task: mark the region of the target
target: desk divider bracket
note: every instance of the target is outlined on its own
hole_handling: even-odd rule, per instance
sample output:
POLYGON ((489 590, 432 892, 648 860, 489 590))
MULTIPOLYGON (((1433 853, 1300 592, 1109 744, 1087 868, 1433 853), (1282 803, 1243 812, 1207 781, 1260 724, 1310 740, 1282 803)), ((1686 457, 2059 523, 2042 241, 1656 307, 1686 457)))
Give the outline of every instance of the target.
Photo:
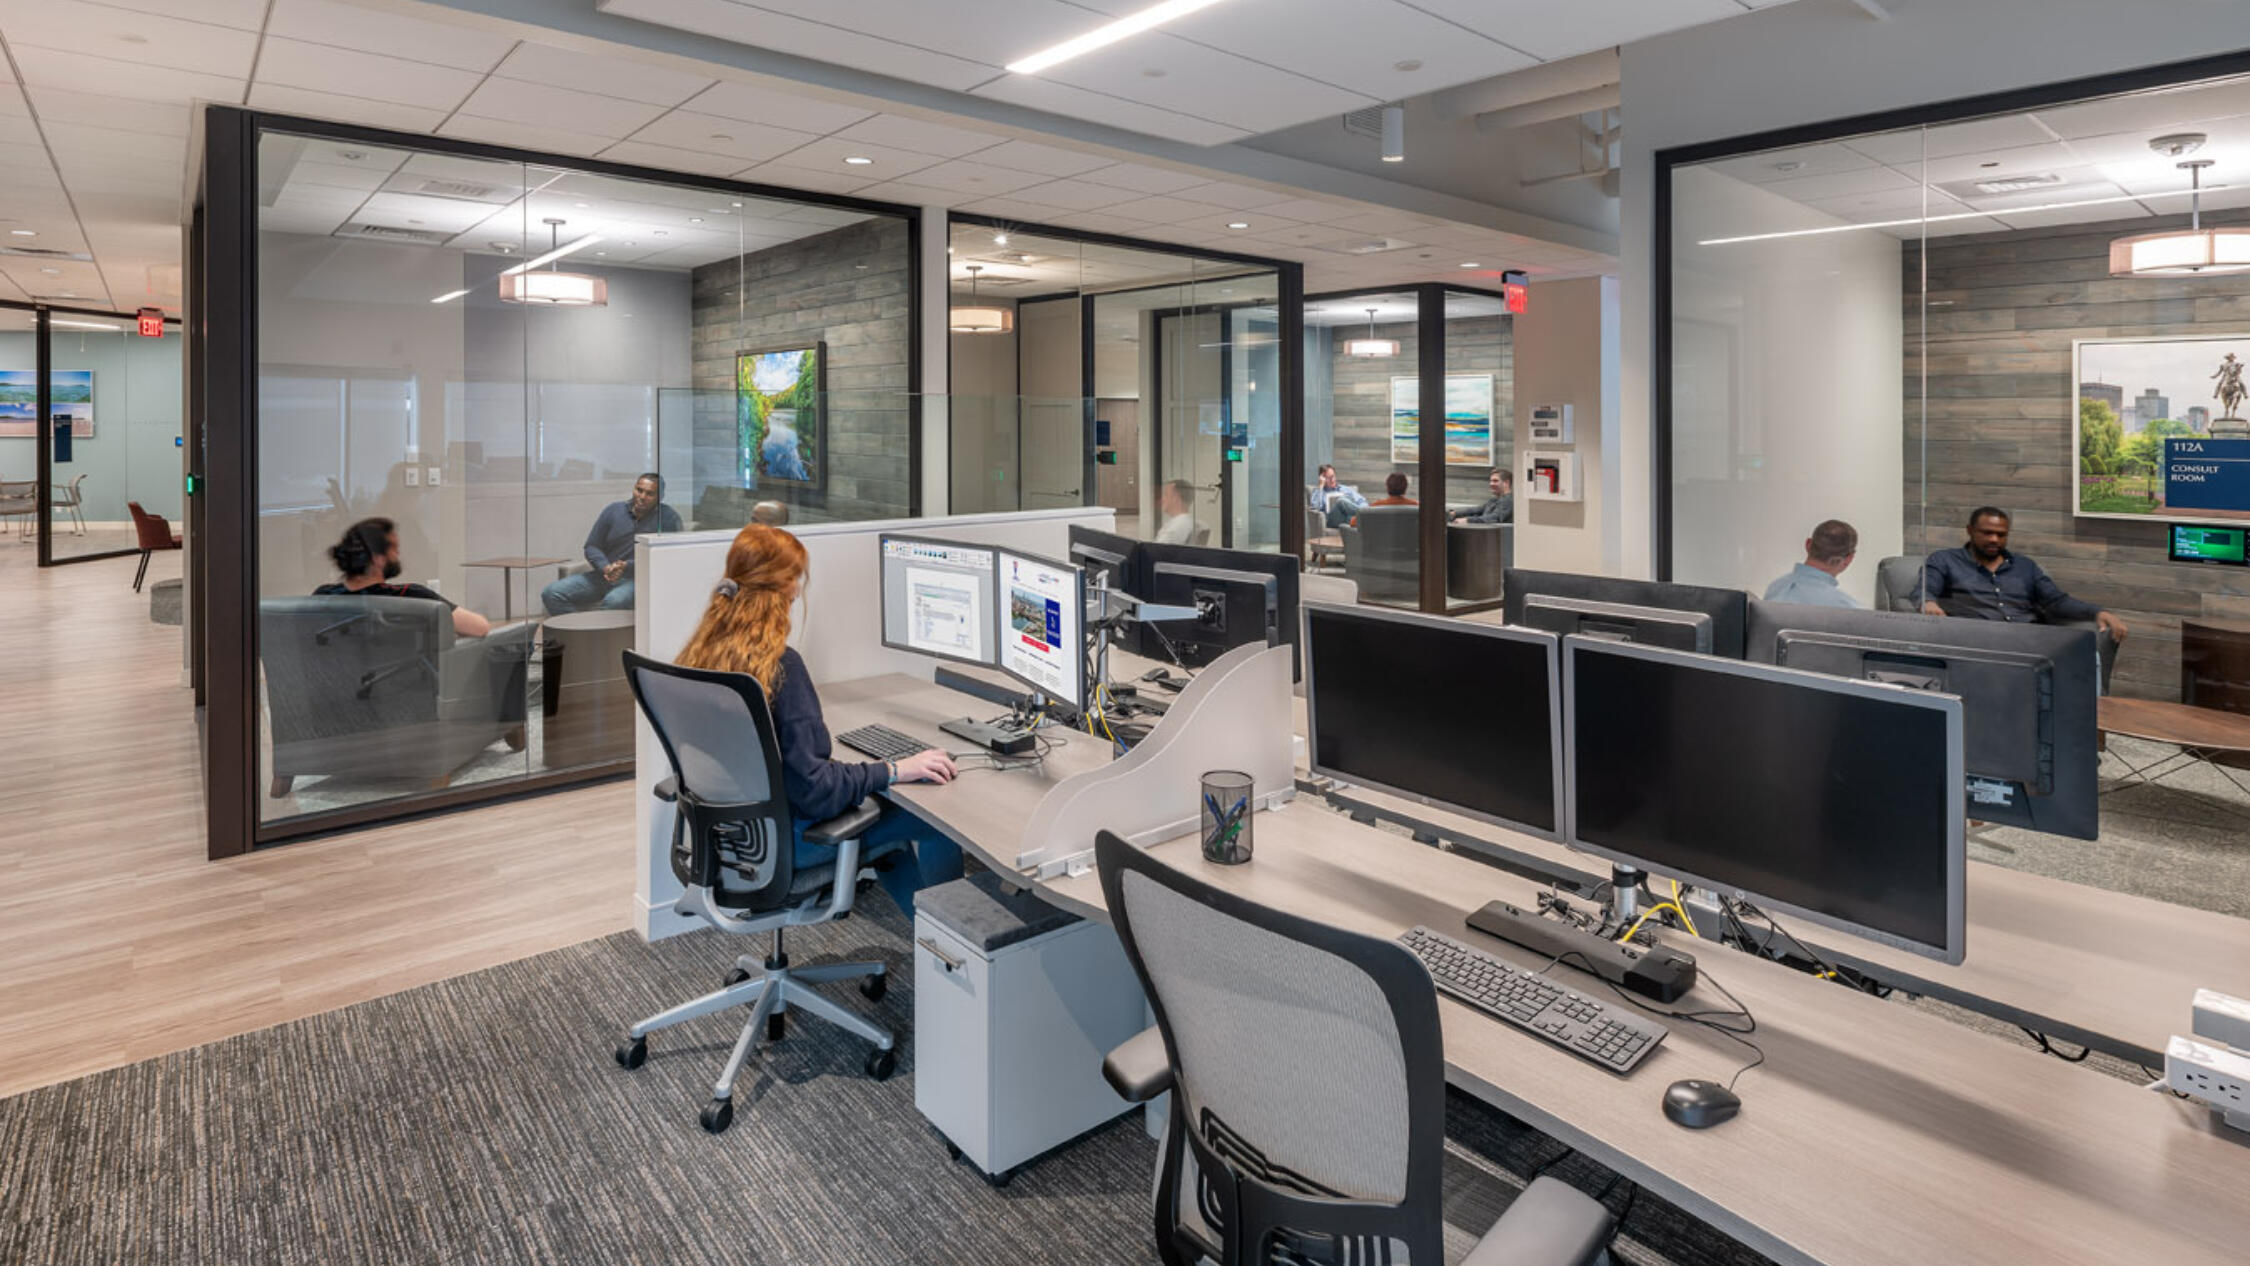
POLYGON ((1015 865, 1043 879, 1083 871, 1091 864, 1095 832, 1106 829, 1142 848, 1192 832, 1198 822, 1200 777, 1218 769, 1240 770, 1252 777, 1256 807, 1274 808, 1294 796, 1292 713, 1292 649, 1284 645, 1236 647, 1198 673, 1144 740, 1108 766, 1066 778, 1049 792, 1026 823, 1015 865))

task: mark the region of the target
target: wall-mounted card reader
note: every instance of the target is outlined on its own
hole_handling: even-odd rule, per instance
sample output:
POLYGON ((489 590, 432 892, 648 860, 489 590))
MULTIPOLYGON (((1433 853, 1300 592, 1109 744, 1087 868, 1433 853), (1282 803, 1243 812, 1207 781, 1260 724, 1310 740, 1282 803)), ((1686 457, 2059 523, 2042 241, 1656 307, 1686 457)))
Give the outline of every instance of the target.
POLYGON ((1531 443, 1569 445, 1574 444, 1572 406, 1567 404, 1530 405, 1528 422, 1531 443))
POLYGON ((1534 501, 1557 501, 1576 502, 1582 500, 1579 482, 1577 453, 1566 451, 1544 451, 1527 449, 1518 454, 1518 485, 1522 494, 1534 501))

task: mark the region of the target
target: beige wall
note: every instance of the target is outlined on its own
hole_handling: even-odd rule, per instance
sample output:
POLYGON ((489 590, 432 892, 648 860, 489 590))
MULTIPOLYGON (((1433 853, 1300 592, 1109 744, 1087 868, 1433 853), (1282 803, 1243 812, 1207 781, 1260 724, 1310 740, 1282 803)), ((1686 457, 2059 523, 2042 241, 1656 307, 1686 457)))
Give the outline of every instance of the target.
POLYGON ((1533 445, 1529 437, 1529 412, 1533 405, 1570 404, 1583 500, 1575 503, 1530 500, 1520 478, 1516 493, 1515 565, 1529 568, 1597 574, 1613 570, 1614 532, 1605 530, 1605 522, 1614 523, 1614 507, 1604 504, 1605 451, 1604 416, 1615 417, 1617 279, 1598 277, 1532 284, 1526 312, 1514 318, 1515 428, 1519 449, 1560 447, 1533 445))

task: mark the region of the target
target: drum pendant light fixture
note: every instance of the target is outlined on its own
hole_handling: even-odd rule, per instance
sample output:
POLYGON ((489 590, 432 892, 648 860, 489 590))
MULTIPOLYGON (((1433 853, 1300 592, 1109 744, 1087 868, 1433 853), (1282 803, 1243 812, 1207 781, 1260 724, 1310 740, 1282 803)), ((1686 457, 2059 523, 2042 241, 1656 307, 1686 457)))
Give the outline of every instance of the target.
POLYGON ((1372 307, 1367 310, 1369 315, 1369 332, 1367 338, 1355 338, 1345 341, 1344 352, 1347 356, 1358 358, 1386 358, 1396 356, 1400 350, 1400 344, 1398 340, 1375 337, 1375 317, 1377 309, 1372 307))
POLYGON ((949 328, 952 332, 972 334, 995 334, 1008 332, 1013 326, 1013 314, 1009 309, 993 305, 982 305, 975 302, 978 276, 983 267, 978 265, 967 265, 966 270, 970 275, 972 286, 972 300, 970 304, 950 307, 949 328))
POLYGON ((558 218, 548 218, 543 221, 550 227, 551 247, 549 252, 504 271, 499 278, 499 297, 502 302, 541 306, 603 307, 607 302, 607 283, 605 278, 587 274, 560 271, 553 266, 563 257, 601 240, 592 234, 565 247, 559 244, 559 228, 566 222, 558 218))
MULTIPOLYGON (((2168 277, 2214 275, 2250 271, 2250 225, 2208 228, 2200 224, 2200 171, 2214 165, 2211 159, 2187 159, 2176 164, 2191 175, 2191 223, 2189 227, 2114 239, 2110 246, 2110 274, 2119 277, 2168 277)), ((2207 137, 2200 133, 2183 133, 2157 137, 2149 143, 2152 150, 2177 158, 2199 149, 2207 137)))

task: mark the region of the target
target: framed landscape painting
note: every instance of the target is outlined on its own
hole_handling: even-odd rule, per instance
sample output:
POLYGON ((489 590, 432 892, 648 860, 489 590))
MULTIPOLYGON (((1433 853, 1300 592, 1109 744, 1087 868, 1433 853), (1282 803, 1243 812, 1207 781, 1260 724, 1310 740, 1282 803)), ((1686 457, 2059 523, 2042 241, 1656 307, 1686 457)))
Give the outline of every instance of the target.
MULTIPOLYGON (((37 438, 37 376, 34 370, 0 370, 0 437, 37 438)), ((56 415, 69 414, 73 439, 88 439, 94 436, 92 401, 92 371, 51 371, 51 412, 56 415)))
POLYGON ((2244 418, 2245 379, 2250 377, 2250 333, 2197 336, 2079 340, 2073 345, 2072 506, 2077 516, 2198 521, 2250 521, 2250 421, 2244 418))
MULTIPOLYGON (((1445 378, 1445 463, 1450 466, 1490 466, 1493 460, 1493 379, 1491 374, 1456 374, 1445 378)), ((1400 465, 1419 461, 1419 378, 1412 376, 1394 376, 1391 380, 1391 460, 1400 465)))
POLYGON ((741 483, 746 490, 779 484, 810 489, 824 486, 827 450, 824 341, 738 353, 736 375, 738 445, 741 483))

